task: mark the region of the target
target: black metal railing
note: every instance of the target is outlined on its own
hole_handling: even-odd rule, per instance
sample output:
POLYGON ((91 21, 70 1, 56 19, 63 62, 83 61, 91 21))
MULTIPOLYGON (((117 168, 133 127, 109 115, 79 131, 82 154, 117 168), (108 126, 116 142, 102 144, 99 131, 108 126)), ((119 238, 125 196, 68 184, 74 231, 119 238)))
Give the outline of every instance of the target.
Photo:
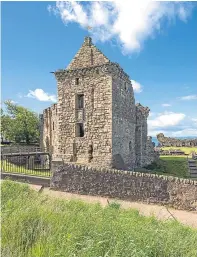
POLYGON ((1 172, 16 173, 38 176, 46 177, 50 177, 51 175, 51 157, 49 153, 39 152, 35 152, 37 153, 13 153, 1 154, 1 160, 0 164, 1 172))

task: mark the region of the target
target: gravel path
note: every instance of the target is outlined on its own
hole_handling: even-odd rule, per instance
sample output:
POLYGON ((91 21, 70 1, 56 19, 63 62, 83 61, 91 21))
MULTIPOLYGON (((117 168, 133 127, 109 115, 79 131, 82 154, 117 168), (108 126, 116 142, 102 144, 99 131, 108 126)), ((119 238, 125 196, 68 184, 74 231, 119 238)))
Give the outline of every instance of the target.
MULTIPOLYGON (((117 200, 116 202, 120 203, 122 208, 133 208, 139 210, 140 214, 144 215, 145 216, 150 216, 154 214, 157 219, 162 220, 172 219, 176 219, 183 224, 196 228, 197 228, 197 211, 195 212, 190 212, 181 210, 177 210, 169 208, 168 211, 166 207, 157 205, 150 205, 142 203, 117 200)), ((49 188, 44 188, 42 192, 43 193, 50 196, 58 198, 64 198, 68 200, 74 199, 83 200, 84 202, 91 203, 98 203, 98 202, 103 206, 109 205, 108 204, 107 200, 110 202, 116 200, 103 197, 86 195, 81 195, 64 192, 58 191, 49 190, 49 188)), ((29 184, 31 188, 37 191, 41 188, 41 186, 33 185, 29 184)))

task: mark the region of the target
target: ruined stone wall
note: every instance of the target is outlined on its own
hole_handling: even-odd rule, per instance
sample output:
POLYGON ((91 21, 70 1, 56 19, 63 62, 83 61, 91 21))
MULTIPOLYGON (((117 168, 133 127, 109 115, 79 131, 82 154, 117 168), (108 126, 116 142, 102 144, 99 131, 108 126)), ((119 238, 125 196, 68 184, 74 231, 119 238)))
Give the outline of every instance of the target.
POLYGON ((112 154, 111 151, 112 145, 111 141, 112 135, 112 118, 111 103, 112 95, 111 87, 112 81, 111 76, 107 71, 106 74, 100 66, 92 68, 80 69, 73 71, 64 70, 55 73, 58 84, 59 124, 58 154, 66 161, 73 161, 81 163, 88 163, 88 162, 105 165, 111 165, 112 154), (80 93, 84 95, 84 108, 79 110, 76 108, 77 101, 77 97, 80 93), (78 137, 76 133, 77 123, 84 123, 84 137, 78 137), (92 148, 92 152, 90 155, 90 148, 92 148), (77 85, 76 83, 76 79, 78 79, 77 85))
POLYGON ((147 138, 146 149, 146 155, 145 166, 150 164, 154 161, 157 161, 159 158, 159 152, 155 151, 154 146, 155 146, 153 142, 152 141, 152 137, 148 136, 147 138))
POLYGON ((168 205, 178 209, 197 210, 197 181, 162 176, 135 172, 115 170, 113 169, 98 169, 80 165, 66 164, 59 166, 59 163, 53 162, 53 175, 51 181, 51 188, 64 191, 81 194, 99 195, 107 197, 116 198, 131 201, 139 201, 149 203, 154 203, 168 205))
POLYGON ((161 133, 157 135, 157 139, 159 142, 161 146, 165 146, 170 147, 170 146, 179 147, 184 147, 184 146, 188 147, 192 147, 197 146, 197 138, 195 139, 180 139, 168 137, 165 137, 163 133, 161 133))
POLYGON ((129 79, 123 72, 122 74, 114 74, 112 84, 112 115, 113 119, 112 128, 112 145, 113 163, 113 167, 121 169, 133 169, 135 165, 135 102, 133 90, 131 83, 129 79))
POLYGON ((43 111, 43 120, 42 118, 43 124, 42 141, 41 146, 43 149, 52 153, 55 153, 56 151, 58 135, 58 121, 57 108, 57 104, 53 104, 52 106, 48 108, 43 111))
POLYGON ((147 139, 147 119, 149 111, 150 110, 146 107, 144 107, 140 104, 137 104, 136 107, 136 137, 135 141, 136 143, 135 147, 136 155, 136 167, 143 167, 146 163, 146 159, 147 151, 146 153, 147 139))
POLYGON ((42 151, 43 151, 44 147, 43 134, 44 130, 43 132, 44 128, 44 123, 43 114, 40 114, 39 117, 39 133, 40 131, 39 145, 42 151))

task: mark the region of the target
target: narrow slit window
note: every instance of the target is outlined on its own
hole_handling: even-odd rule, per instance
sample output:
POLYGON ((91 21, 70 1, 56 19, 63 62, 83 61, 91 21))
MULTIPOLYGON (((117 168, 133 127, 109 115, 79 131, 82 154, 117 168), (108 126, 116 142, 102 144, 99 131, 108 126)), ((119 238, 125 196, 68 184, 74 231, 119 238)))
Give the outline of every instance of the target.
POLYGON ((129 145, 129 149, 131 152, 132 148, 132 144, 130 140, 129 145))
POLYGON ((84 94, 81 94, 77 95, 77 109, 83 109, 84 107, 84 94))
POLYGON ((79 137, 84 137, 84 124, 82 123, 77 123, 76 128, 76 136, 79 137))
POLYGON ((79 85, 79 78, 76 78, 75 81, 75 85, 79 85))
POLYGON ((126 91, 127 89, 127 83, 126 82, 124 83, 125 89, 126 91))
POLYGON ((93 50, 91 48, 91 65, 93 65, 93 50))
POLYGON ((92 89, 92 107, 94 110, 94 89, 92 89))
POLYGON ((54 129, 54 121, 53 123, 53 131, 54 129))

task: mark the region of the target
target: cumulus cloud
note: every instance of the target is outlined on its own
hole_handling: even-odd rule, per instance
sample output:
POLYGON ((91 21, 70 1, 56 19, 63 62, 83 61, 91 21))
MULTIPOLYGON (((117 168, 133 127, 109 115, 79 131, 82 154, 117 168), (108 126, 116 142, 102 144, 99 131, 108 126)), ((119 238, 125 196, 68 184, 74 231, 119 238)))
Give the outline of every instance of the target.
POLYGON ((55 95, 51 95, 43 91, 45 90, 41 89, 35 89, 34 91, 30 90, 29 91, 29 92, 26 97, 34 98, 40 101, 45 101, 56 102, 57 100, 55 95))
POLYGON ((81 27, 85 29, 89 26, 92 28, 91 32, 92 36, 95 41, 99 40, 103 42, 108 40, 115 39, 121 47, 124 53, 130 53, 136 51, 140 51, 145 40, 153 36, 160 31, 164 23, 162 22, 165 20, 169 21, 174 20, 177 18, 184 22, 186 22, 191 12, 193 4, 185 2, 170 2, 148 1, 132 1, 128 0, 120 1, 115 1, 107 2, 103 1, 99 2, 94 1, 85 3, 72 1, 58 1, 55 6, 49 5, 47 10, 51 13, 60 16, 65 25, 73 22, 78 23, 81 27))
POLYGON ((184 101, 193 100, 197 100, 197 95, 187 95, 189 96, 185 96, 178 98, 181 100, 186 100, 184 101))
POLYGON ((197 136, 197 119, 195 118, 188 117, 184 114, 182 113, 168 112, 163 112, 165 113, 161 113, 155 114, 154 119, 153 117, 149 117, 148 122, 148 134, 152 136, 155 136, 160 133, 164 133, 164 135, 169 136, 176 137, 193 136, 197 136))
POLYGON ((172 105, 170 104, 165 103, 161 105, 164 107, 170 107, 172 105))
POLYGON ((135 93, 139 93, 142 92, 143 88, 141 84, 138 82, 134 80, 131 80, 132 86, 135 93))
POLYGON ((174 126, 176 125, 185 118, 186 115, 182 113, 166 112, 163 113, 159 115, 154 119, 150 119, 148 120, 148 124, 152 130, 154 127, 155 129, 168 127, 170 126, 174 126))

